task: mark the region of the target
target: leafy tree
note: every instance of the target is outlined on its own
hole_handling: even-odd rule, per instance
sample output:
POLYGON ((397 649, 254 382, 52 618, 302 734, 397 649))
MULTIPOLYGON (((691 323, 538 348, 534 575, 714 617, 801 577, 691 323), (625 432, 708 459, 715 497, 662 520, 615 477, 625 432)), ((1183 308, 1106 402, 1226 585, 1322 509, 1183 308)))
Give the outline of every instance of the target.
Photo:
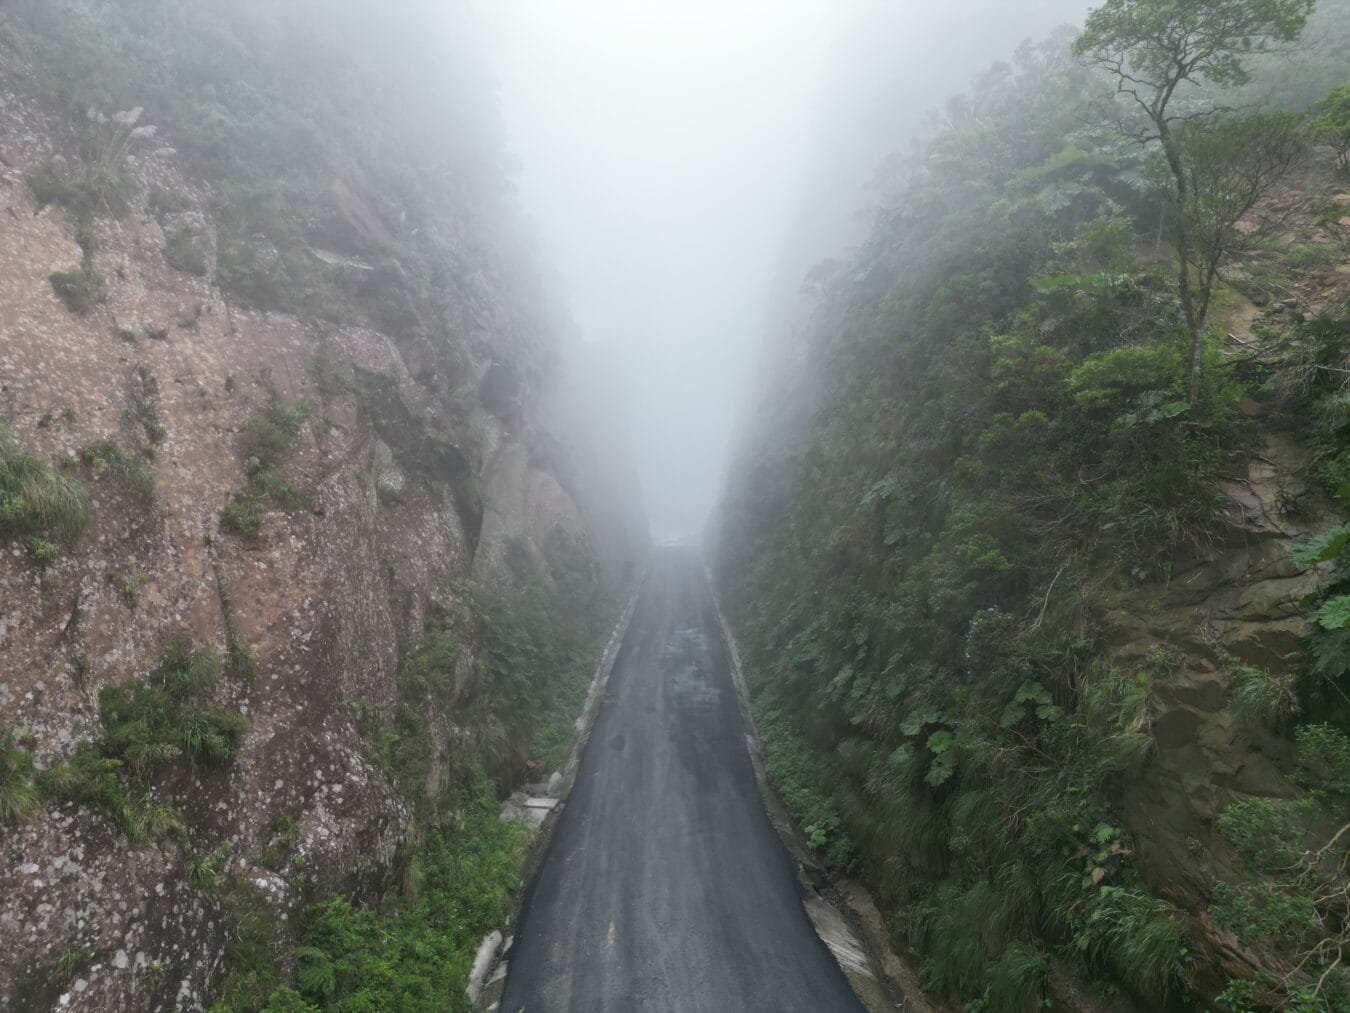
POLYGON ((1089 13, 1084 31, 1074 43, 1073 52, 1116 77, 1118 93, 1129 98, 1143 117, 1142 125, 1132 132, 1141 143, 1159 143, 1170 178, 1169 197, 1174 210, 1174 240, 1177 250, 1177 285, 1191 347, 1189 399, 1194 402, 1198 396, 1205 306, 1200 303, 1192 283, 1192 238, 1185 225, 1185 210, 1192 205, 1192 181, 1186 167, 1183 139, 1177 129, 1183 121, 1214 111, 1213 106, 1184 114, 1176 98, 1183 85, 1205 84, 1234 88, 1251 79, 1247 66, 1250 56, 1275 51, 1299 38, 1316 0, 1110 0, 1089 13))
MULTIPOLYGON (((1184 238, 1179 248, 1188 255, 1192 283, 1191 300, 1197 326, 1205 320, 1221 264, 1233 256, 1255 250, 1287 221, 1287 214, 1257 213, 1257 204, 1276 187, 1307 149, 1306 135, 1299 116, 1288 113, 1273 113, 1239 117, 1189 120, 1175 128, 1172 137, 1184 182, 1184 199, 1175 209, 1178 218, 1173 230, 1184 238)), ((1165 189, 1172 173, 1166 163, 1157 165, 1158 182, 1165 189)), ((1192 398, 1198 377, 1192 376, 1192 398)), ((1192 368, 1198 366, 1198 358, 1192 357, 1192 368)))
POLYGON ((1315 117, 1310 125, 1314 138, 1331 146, 1337 155, 1338 165, 1342 172, 1350 172, 1350 83, 1334 89, 1317 105, 1315 117))

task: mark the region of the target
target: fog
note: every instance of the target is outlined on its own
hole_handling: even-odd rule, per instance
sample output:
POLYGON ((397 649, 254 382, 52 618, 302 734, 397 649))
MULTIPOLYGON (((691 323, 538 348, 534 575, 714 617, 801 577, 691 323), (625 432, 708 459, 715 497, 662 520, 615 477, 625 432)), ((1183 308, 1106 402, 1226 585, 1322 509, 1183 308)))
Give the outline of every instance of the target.
POLYGON ((585 340, 603 343, 617 359, 654 538, 688 537, 698 532, 717 495, 754 363, 791 317, 801 276, 814 262, 839 253, 863 233, 868 183, 884 156, 911 148, 927 116, 990 62, 1008 58, 1019 41, 1081 17, 1090 4, 1076 0, 951 0, 945 4, 875 0, 691 0, 660 4, 645 0, 494 0, 480 7, 521 209, 536 232, 543 269, 585 340))

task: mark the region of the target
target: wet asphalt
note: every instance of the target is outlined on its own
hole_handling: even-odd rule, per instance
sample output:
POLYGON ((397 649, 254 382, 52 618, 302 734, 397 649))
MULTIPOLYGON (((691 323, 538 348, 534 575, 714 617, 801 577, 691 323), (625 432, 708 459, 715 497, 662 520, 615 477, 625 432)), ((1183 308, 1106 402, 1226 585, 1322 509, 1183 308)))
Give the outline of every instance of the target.
POLYGON ((792 863, 771 826, 757 791, 728 662, 699 555, 693 550, 665 549, 657 551, 581 762, 578 778, 560 816, 538 874, 526 893, 500 1009, 505 1013, 552 1013, 556 1011, 710 1011, 861 1011, 838 965, 805 916, 792 863))

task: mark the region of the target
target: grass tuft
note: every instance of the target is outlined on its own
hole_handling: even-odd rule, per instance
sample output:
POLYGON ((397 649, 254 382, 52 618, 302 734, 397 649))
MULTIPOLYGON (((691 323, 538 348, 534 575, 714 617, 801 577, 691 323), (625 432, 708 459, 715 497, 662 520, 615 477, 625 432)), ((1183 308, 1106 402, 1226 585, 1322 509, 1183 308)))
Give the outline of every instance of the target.
POLYGON ((57 532, 69 535, 77 535, 88 521, 89 499, 83 484, 77 480, 60 474, 45 462, 20 452, 17 442, 9 429, 0 424, 0 536, 57 532))

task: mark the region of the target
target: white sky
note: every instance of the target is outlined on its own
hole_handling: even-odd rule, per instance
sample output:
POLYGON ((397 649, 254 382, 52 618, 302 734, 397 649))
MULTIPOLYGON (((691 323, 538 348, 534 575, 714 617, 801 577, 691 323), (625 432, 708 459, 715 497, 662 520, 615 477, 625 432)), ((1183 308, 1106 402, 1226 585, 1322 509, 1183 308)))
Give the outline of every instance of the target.
POLYGON ((860 188, 885 153, 905 148, 914 123, 993 59, 1008 57, 1021 37, 1037 36, 1088 6, 1079 0, 1013 4, 1004 0, 955 0, 942 4, 895 0, 679 0, 483 0, 480 7, 500 88, 508 146, 520 163, 517 181, 522 207, 537 229, 546 271, 586 338, 614 347, 625 376, 633 436, 655 536, 696 534, 717 493, 739 404, 774 298, 795 290, 795 275, 831 253, 848 215, 864 203, 860 188))

